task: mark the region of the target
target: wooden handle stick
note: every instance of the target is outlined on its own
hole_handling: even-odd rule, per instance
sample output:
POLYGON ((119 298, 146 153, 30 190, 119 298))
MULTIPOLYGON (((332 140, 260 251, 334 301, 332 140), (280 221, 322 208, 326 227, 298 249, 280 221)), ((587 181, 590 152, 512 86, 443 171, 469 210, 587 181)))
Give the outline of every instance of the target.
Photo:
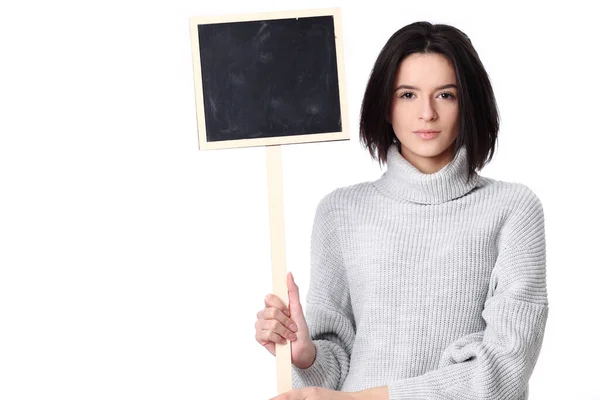
MULTIPOLYGON (((289 303, 286 276, 285 227, 284 222, 282 165, 280 145, 266 145, 268 193, 270 224, 271 253, 273 293, 281 299, 289 309, 289 303)), ((276 343, 276 355, 277 387, 279 395, 292 389, 291 350, 290 340, 284 344, 276 343)))

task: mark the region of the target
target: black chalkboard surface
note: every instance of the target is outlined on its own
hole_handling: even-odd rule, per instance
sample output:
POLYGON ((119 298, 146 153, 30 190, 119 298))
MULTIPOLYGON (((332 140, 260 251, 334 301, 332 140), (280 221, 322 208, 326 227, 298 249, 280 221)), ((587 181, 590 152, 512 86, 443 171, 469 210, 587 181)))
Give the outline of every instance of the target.
POLYGON ((348 139, 341 41, 337 9, 268 13, 251 16, 231 16, 201 20, 195 17, 191 21, 191 29, 195 71, 197 118, 201 149, 269 145, 348 139))

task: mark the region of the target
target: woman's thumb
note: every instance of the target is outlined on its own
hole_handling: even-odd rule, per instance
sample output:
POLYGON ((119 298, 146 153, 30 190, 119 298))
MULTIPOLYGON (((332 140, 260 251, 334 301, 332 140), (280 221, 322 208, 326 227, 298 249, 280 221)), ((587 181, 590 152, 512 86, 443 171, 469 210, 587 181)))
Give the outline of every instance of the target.
POLYGON ((292 319, 299 317, 304 318, 299 296, 299 289, 294 280, 293 276, 291 272, 289 272, 287 277, 287 281, 289 302, 289 308, 291 315, 292 319))

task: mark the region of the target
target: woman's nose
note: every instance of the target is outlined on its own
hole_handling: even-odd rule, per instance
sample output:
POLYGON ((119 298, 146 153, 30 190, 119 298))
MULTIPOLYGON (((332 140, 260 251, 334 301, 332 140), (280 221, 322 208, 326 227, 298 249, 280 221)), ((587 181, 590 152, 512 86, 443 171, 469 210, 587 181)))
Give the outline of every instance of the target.
POLYGON ((426 121, 432 120, 436 117, 436 113, 434 108, 429 100, 425 100, 421 110, 421 118, 426 121))

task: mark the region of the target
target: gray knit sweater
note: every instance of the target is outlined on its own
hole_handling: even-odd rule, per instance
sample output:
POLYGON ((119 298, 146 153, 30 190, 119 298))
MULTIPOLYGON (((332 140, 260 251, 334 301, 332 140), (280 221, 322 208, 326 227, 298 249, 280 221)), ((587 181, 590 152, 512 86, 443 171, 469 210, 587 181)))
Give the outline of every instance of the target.
POLYGON ((448 165, 432 175, 422 173, 406 160, 395 145, 388 149, 387 171, 377 180, 336 189, 324 196, 317 206, 311 239, 311 262, 310 281, 304 309, 309 330, 317 349, 315 362, 305 370, 292 366, 293 388, 316 386, 351 392, 388 385, 390 400, 411 399, 494 399, 528 399, 528 382, 541 349, 548 312, 544 215, 540 200, 526 185, 487 178, 478 174, 474 180, 467 181, 467 154, 463 146, 448 165))

